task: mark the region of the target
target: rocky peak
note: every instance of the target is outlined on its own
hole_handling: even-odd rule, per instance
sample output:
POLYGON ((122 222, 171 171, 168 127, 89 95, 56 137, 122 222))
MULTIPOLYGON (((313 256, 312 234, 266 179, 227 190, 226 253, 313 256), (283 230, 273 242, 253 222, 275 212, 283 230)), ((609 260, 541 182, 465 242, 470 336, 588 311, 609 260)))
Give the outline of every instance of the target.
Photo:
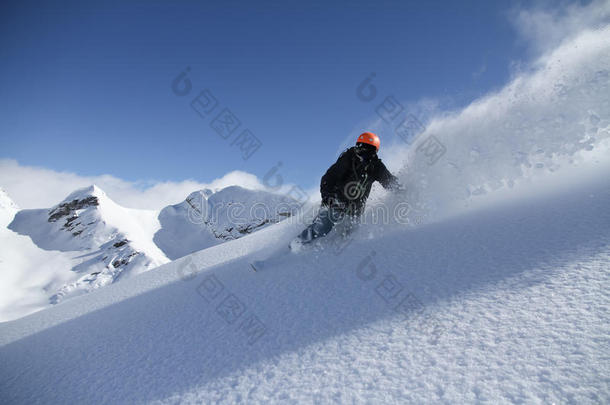
POLYGON ((94 196, 90 196, 82 199, 75 199, 69 202, 65 202, 61 203, 50 211, 48 221, 51 222, 55 222, 60 219, 64 217, 68 217, 66 224, 73 218, 77 217, 76 216, 74 211, 83 209, 94 206, 98 206, 99 204, 98 198, 94 196))

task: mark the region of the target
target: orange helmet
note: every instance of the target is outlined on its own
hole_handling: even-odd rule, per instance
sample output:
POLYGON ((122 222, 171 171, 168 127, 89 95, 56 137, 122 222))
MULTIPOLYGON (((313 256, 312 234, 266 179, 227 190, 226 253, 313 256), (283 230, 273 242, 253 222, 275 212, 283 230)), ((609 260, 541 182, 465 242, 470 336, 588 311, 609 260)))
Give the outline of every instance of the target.
POLYGON ((378 151, 380 147, 380 141, 379 137, 375 134, 370 132, 364 132, 358 137, 357 142, 358 143, 362 143, 369 144, 375 146, 378 151))

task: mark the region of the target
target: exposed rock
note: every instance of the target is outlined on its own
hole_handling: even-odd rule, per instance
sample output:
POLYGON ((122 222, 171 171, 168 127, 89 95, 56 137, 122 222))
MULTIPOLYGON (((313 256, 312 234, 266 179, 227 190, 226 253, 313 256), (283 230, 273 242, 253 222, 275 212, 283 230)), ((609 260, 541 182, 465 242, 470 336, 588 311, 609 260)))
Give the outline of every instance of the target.
MULTIPOLYGON (((90 196, 80 200, 76 199, 69 202, 60 204, 55 208, 49 212, 48 222, 55 222, 61 218, 69 215, 74 214, 74 211, 82 209, 93 206, 99 206, 98 198, 94 196, 90 196)), ((69 221, 74 221, 74 215, 66 222, 66 226, 69 225, 69 221)))
POLYGON ((118 242, 113 244, 113 246, 118 248, 119 247, 126 245, 129 241, 126 239, 124 239, 118 242))

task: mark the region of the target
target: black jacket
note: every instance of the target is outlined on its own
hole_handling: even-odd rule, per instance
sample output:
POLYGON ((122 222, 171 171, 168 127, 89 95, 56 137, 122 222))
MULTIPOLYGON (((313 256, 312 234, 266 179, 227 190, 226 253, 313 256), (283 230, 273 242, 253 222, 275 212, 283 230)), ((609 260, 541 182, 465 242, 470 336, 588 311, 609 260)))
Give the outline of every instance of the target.
POLYGON ((320 188, 323 204, 330 205, 335 201, 345 205, 353 215, 360 215, 364 207, 374 181, 379 181, 384 188, 397 188, 399 184, 396 177, 391 174, 376 154, 376 150, 365 145, 359 145, 348 149, 340 155, 336 163, 331 166, 322 178, 320 188))

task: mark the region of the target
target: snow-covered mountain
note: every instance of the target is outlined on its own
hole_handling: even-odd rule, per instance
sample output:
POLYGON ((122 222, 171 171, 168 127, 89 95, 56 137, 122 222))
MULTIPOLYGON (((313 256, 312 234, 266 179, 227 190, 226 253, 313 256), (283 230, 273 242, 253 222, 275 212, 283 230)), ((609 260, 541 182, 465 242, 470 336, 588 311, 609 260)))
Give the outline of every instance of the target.
POLYGON ((169 259, 173 260, 191 253, 230 240, 234 240, 261 229, 271 224, 276 223, 294 214, 299 208, 298 202, 286 196, 265 191, 250 190, 237 186, 231 186, 216 192, 207 189, 198 191, 189 195, 184 202, 164 208, 159 215, 161 229, 154 235, 154 241, 169 259))
POLYGON ((17 213, 9 228, 21 235, 29 236, 36 245, 45 250, 65 252, 79 252, 71 255, 74 263, 70 270, 74 273, 74 279, 58 288, 50 298, 51 303, 56 303, 69 296, 76 295, 107 285, 122 277, 140 273, 170 261, 152 241, 153 234, 159 227, 155 211, 137 210, 122 207, 112 201, 102 190, 94 185, 74 192, 58 204, 50 209, 37 209, 23 210, 17 213))
MULTIPOLYGON (((6 278, 6 288, 21 292, 19 302, 35 302, 36 305, 21 306, 12 299, 0 304, 0 320, 10 319, 61 301, 67 298, 79 295, 151 269, 175 259, 202 249, 244 236, 290 216, 299 207, 295 201, 282 195, 234 186, 215 191, 207 189, 193 192, 182 203, 166 207, 160 211, 129 209, 116 204, 96 185, 73 192, 62 201, 49 209, 20 210, 5 192, 0 192, 0 219, 3 223, 3 235, 9 245, 19 239, 21 246, 13 253, 22 254, 22 259, 4 272, 4 276, 26 277, 36 271, 27 258, 47 257, 45 271, 30 282, 25 290, 6 278)), ((7 256, 12 253, 5 249, 1 256, 7 256)))

